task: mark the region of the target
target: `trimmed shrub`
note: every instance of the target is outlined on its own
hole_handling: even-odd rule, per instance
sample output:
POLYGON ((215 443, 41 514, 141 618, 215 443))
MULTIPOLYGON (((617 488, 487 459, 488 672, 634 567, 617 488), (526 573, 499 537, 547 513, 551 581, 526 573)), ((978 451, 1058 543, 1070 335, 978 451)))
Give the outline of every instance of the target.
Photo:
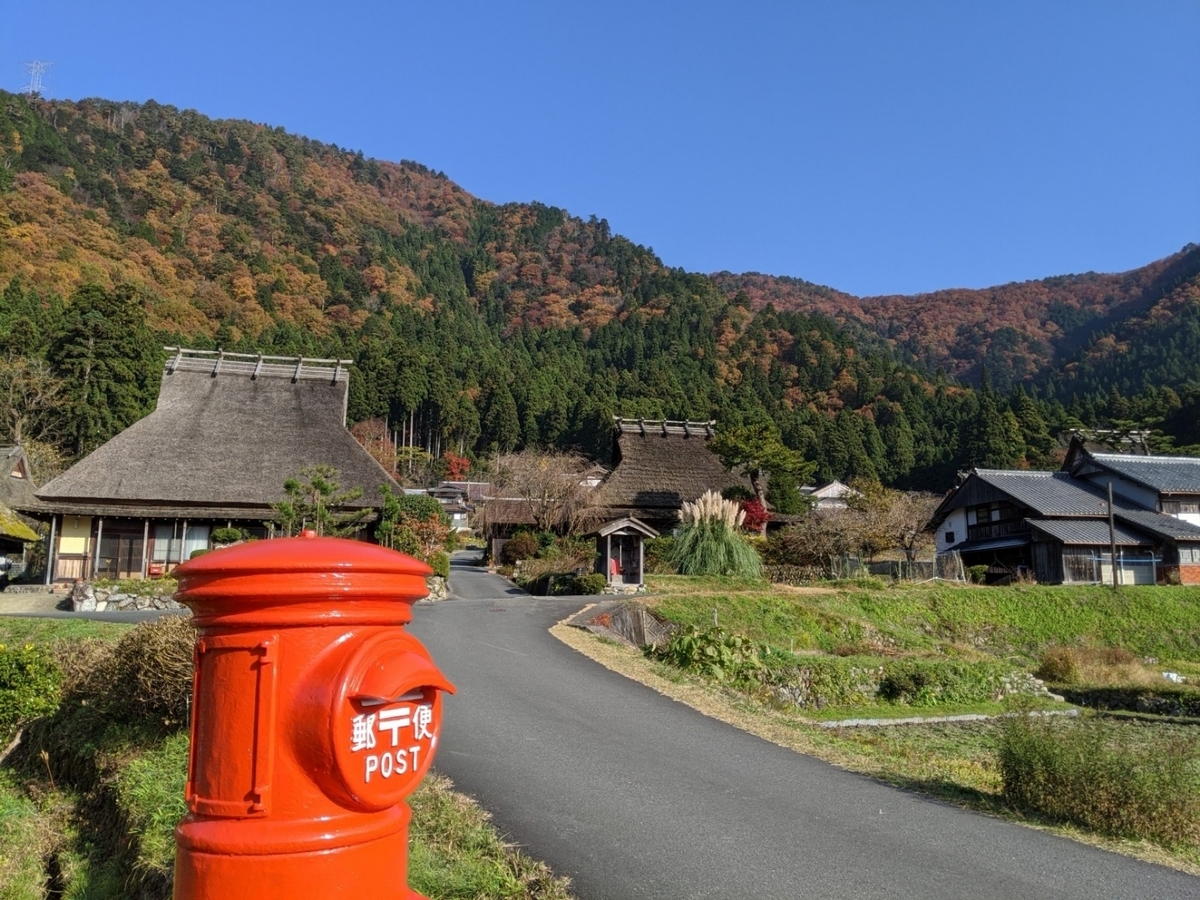
POLYGON ((1065 685, 1078 683, 1079 677, 1079 671, 1078 660, 1072 648, 1060 646, 1052 646, 1043 653, 1040 665, 1034 674, 1043 680, 1065 685))
POLYGON ((984 565, 974 565, 967 568, 968 579, 971 583, 978 584, 985 584, 988 566, 984 565))
POLYGON ((192 693, 195 632, 190 617, 169 615, 156 620, 141 623, 121 639, 113 650, 110 665, 102 667, 102 683, 92 687, 108 695, 107 705, 116 716, 130 722, 153 721, 166 730, 176 729, 187 723, 192 693))
POLYGON ((243 540, 247 537, 247 533, 240 528, 232 527, 221 527, 214 529, 211 533, 210 538, 213 544, 220 545, 232 544, 243 540))
POLYGON ((434 553, 428 562, 434 572, 434 575, 447 579, 450 577, 450 555, 444 552, 434 553))
POLYGON ((590 573, 582 575, 575 576, 572 582, 572 593, 582 595, 591 595, 602 594, 607 586, 607 579, 601 573, 590 573))

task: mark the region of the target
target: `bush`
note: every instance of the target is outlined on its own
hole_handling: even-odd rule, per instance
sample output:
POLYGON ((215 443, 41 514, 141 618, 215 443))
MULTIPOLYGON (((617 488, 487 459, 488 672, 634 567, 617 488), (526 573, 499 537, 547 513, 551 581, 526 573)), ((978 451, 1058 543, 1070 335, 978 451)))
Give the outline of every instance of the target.
POLYGON ((0 643, 0 739, 6 739, 15 729, 28 720, 53 713, 58 705, 62 680, 62 674, 51 655, 41 648, 30 644, 9 647, 0 643))
POLYGON ((683 526, 676 535, 671 554, 670 561, 681 575, 721 575, 752 579, 761 577, 761 561, 757 553, 743 536, 721 523, 710 520, 683 526))
POLYGON ((141 623, 121 639, 113 649, 110 663, 99 679, 104 682, 93 687, 110 695, 103 703, 116 717, 129 722, 152 721, 168 731, 187 724, 192 694, 195 632, 189 616, 168 615, 156 620, 141 623), (112 691, 113 686, 121 686, 119 691, 112 691))
POLYGON ((1047 649, 1043 655, 1039 668, 1035 671, 1035 675, 1043 680, 1066 685, 1079 683, 1079 667, 1075 653, 1070 647, 1054 646, 1047 649))
POLYGON ((501 562, 508 565, 513 565, 522 560, 535 557, 539 551, 540 545, 537 536, 529 532, 519 532, 505 542, 501 551, 501 562))
POLYGON ((214 529, 211 533, 210 538, 213 544, 220 545, 230 544, 245 540, 247 536, 246 532, 239 528, 233 527, 221 527, 214 529))
POLYGON ((999 758, 1005 799, 1010 803, 1060 821, 1069 822, 1115 836, 1149 840, 1168 846, 1200 844, 1200 738, 1176 739, 1162 744, 1154 753, 1138 752, 1123 740, 1107 737, 1101 718, 1093 716, 1075 723, 1031 717, 1024 708, 1004 721, 1000 735, 999 758))
POLYGON ((731 635, 718 628, 703 630, 690 625, 675 634, 664 646, 652 645, 646 648, 646 656, 666 662, 686 671, 693 671, 718 681, 744 682, 756 679, 764 668, 761 657, 768 649, 741 635, 731 635))
POLYGON ((971 583, 978 584, 985 584, 988 566, 984 565, 975 565, 967 568, 968 579, 971 583))
POLYGON ((1062 685, 1093 684, 1128 684, 1149 678, 1155 682, 1160 682, 1158 674, 1145 669, 1131 651, 1118 647, 1072 647, 1055 645, 1048 648, 1043 654, 1040 665, 1035 673, 1039 678, 1062 685))
POLYGON ((675 537, 668 535, 649 539, 644 542, 644 555, 643 560, 645 572, 649 574, 677 574, 675 567, 670 561, 675 543, 675 537))
POLYGON ((434 553, 428 563, 434 571, 434 575, 447 579, 450 577, 450 555, 444 552, 434 553))
POLYGON ((572 582, 572 593, 580 595, 595 595, 602 594, 607 587, 608 583, 604 575, 599 573, 589 573, 582 575, 575 576, 572 582))
POLYGON ((189 559, 194 559, 201 556, 211 552, 209 548, 198 548, 191 551, 189 555, 189 559))

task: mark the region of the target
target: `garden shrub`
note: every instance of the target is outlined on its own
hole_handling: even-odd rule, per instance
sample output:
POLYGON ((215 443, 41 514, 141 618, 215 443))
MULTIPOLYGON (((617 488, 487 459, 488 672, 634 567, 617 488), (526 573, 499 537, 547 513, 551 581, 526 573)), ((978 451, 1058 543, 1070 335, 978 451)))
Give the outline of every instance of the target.
POLYGON ((1026 709, 1020 709, 1001 724, 999 756, 1004 798, 1015 806, 1114 836, 1149 840, 1168 846, 1200 846, 1200 736, 1163 742, 1154 753, 1138 752, 1124 741, 1107 734, 1100 717, 1089 717, 1077 722, 1031 717, 1026 709))
POLYGON ((444 552, 440 552, 433 554, 428 563, 433 570, 435 576, 439 576, 443 578, 448 579, 450 575, 450 555, 444 552))
POLYGON ((508 565, 513 565, 522 560, 531 558, 536 556, 540 548, 540 544, 536 535, 529 532, 518 532, 505 542, 501 551, 501 562, 508 565))
POLYGON ((609 583, 603 574, 593 572, 576 576, 572 581, 572 593, 582 595, 593 595, 602 594, 609 583))
POLYGON ((240 528, 234 527, 220 527, 215 529, 211 533, 210 538, 213 544, 220 545, 225 545, 235 543, 246 539, 247 533, 240 528))
POLYGON ((1066 685, 1078 683, 1079 671, 1078 660, 1072 648, 1061 646, 1051 646, 1043 653, 1039 667, 1035 672, 1036 676, 1046 681, 1066 685))
POLYGON ((0 643, 0 738, 6 743, 9 736, 23 723, 37 717, 52 714, 58 706, 62 675, 52 656, 42 648, 34 645, 7 646, 0 643))
POLYGON ((981 584, 985 583, 988 566, 984 565, 974 565, 967 568, 967 574, 970 582, 976 584, 981 584))

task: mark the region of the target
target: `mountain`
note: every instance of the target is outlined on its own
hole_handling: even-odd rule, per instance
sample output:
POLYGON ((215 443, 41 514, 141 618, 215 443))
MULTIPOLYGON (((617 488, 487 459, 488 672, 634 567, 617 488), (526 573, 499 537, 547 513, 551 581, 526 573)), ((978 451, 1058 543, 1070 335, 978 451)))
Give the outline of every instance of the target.
POLYGON ((756 274, 717 273, 712 278, 730 297, 742 293, 756 309, 770 303, 777 309, 826 314, 839 321, 859 323, 884 338, 906 358, 977 384, 986 370, 995 388, 1006 392, 1020 383, 1042 385, 1054 379, 1060 386, 1073 379, 1053 378, 1064 369, 1078 368, 1082 360, 1105 352, 1096 346, 1101 335, 1143 331, 1142 320, 1160 322, 1186 307, 1186 296, 1194 297, 1200 283, 1200 247, 1189 245, 1179 253, 1127 273, 1068 275, 977 290, 953 289, 912 296, 894 295, 860 298, 796 279, 756 274))
MULTIPOLYGON (((973 462, 1048 464, 1047 429, 1068 420, 1076 385, 1099 417, 1095 387, 1116 372, 1126 325, 1134 343, 1156 340, 1155 323, 1194 307, 1195 250, 1122 276, 1075 276, 981 291, 949 291, 912 298, 859 298, 799 281, 754 275, 698 275, 670 267, 648 250, 612 233, 603 218, 584 220, 544 204, 494 204, 469 195, 444 175, 413 162, 388 163, 251 122, 212 119, 158 104, 48 101, 0 92, 0 349, 0 420, 10 430, 81 453, 144 412, 153 397, 153 352, 163 343, 246 352, 354 358, 349 418, 397 430, 400 441, 438 459, 446 449, 470 455, 529 445, 573 446, 600 458, 608 450, 610 415, 773 422, 789 445, 817 461, 819 478, 879 477, 892 484, 943 487, 956 467, 973 462), (32 373, 60 380, 69 422, 4 386, 32 373), (144 371, 92 376, 106 356, 138 359, 144 371), (116 414, 88 419, 99 383, 116 414), (1008 389, 1019 384, 1046 394, 1039 401, 1008 389), (1055 369, 1072 352, 1075 369, 1055 369)), ((1174 398, 1154 396, 1159 418, 1188 409, 1186 364, 1174 398)), ((1117 398, 1141 403, 1136 385, 1117 398)))

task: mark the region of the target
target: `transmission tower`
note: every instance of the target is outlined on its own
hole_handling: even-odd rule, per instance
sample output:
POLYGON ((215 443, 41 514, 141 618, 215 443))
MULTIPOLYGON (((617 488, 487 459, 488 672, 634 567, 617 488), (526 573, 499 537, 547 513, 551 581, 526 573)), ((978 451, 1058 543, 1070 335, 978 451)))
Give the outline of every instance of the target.
POLYGON ((44 88, 42 76, 54 63, 41 61, 30 61, 22 64, 30 71, 30 80, 28 85, 23 89, 23 93, 33 96, 41 96, 44 88))

